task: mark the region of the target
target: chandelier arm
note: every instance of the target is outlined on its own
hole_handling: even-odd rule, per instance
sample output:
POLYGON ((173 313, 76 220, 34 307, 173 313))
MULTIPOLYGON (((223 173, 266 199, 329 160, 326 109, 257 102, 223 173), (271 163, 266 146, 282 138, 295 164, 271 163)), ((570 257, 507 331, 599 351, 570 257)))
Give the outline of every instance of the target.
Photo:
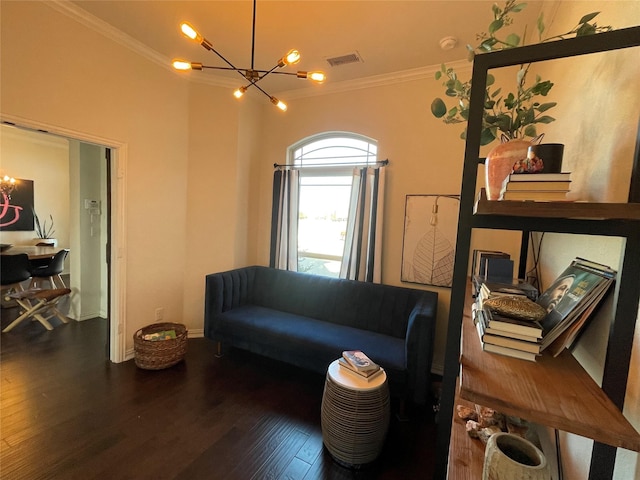
POLYGON ((234 67, 228 67, 214 66, 202 65, 202 69, 214 69, 221 70, 234 71, 238 71, 238 69, 234 67))
POLYGON ((270 95, 258 85, 257 86, 256 82, 251 82, 251 85, 255 86, 257 89, 270 99, 272 98, 271 95, 270 95))
POLYGON ((254 0, 253 3, 253 11, 252 32, 252 37, 251 58, 251 69, 254 70, 254 64, 255 44, 255 40, 256 18, 256 1, 258 0, 254 0))

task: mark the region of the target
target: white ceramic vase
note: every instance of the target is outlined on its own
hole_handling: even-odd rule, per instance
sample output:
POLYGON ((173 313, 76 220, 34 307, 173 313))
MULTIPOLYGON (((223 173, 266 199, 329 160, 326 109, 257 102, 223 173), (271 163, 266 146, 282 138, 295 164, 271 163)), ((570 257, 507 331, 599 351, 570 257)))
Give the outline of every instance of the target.
POLYGON ((542 451, 529 441, 519 436, 504 432, 495 434, 490 437, 486 446, 482 480, 551 480, 549 467, 542 451))
POLYGON ((57 247, 58 241, 56 238, 36 238, 33 240, 33 244, 37 246, 39 245, 42 246, 48 246, 57 247))

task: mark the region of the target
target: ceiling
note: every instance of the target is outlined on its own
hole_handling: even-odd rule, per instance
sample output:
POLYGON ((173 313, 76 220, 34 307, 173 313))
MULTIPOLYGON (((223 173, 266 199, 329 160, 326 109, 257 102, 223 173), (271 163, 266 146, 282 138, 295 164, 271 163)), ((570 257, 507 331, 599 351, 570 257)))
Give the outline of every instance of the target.
MULTIPOLYGON (((465 44, 475 44, 475 34, 486 29, 493 18, 491 8, 493 1, 477 0, 421 0, 405 1, 397 0, 317 1, 311 0, 285 1, 257 0, 254 65, 256 69, 268 70, 291 48, 299 49, 302 56, 300 63, 287 70, 323 71, 328 75, 327 85, 392 75, 467 58, 465 44), (326 58, 346 55, 356 51, 363 61, 331 68, 326 58), (446 36, 457 37, 458 45, 450 50, 443 50, 438 42, 446 36)), ((121 39, 135 38, 138 49, 167 64, 175 58, 216 66, 227 66, 217 56, 183 37, 179 31, 179 23, 189 21, 228 60, 242 70, 251 66, 251 44, 253 2, 249 0, 211 1, 84 1, 63 2, 87 19, 96 17, 125 34, 121 39)), ((271 75, 259 83, 272 93, 310 87, 308 82, 284 75, 271 75)), ((239 86, 247 83, 235 72, 207 70, 187 75, 212 76, 224 83, 239 86)), ((534 23, 543 2, 529 1, 526 9, 517 15, 517 26, 534 23)))

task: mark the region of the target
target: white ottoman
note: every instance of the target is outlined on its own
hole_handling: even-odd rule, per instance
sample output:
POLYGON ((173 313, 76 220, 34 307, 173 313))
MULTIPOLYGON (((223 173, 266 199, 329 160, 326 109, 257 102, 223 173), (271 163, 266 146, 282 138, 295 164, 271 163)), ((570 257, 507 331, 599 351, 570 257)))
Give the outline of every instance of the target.
POLYGON ((369 463, 375 460, 382 449, 388 428, 390 412, 390 404, 386 373, 384 371, 370 382, 358 378, 349 372, 345 372, 336 359, 328 368, 322 402, 321 413, 321 422, 324 444, 334 459, 343 465, 353 467, 369 463))

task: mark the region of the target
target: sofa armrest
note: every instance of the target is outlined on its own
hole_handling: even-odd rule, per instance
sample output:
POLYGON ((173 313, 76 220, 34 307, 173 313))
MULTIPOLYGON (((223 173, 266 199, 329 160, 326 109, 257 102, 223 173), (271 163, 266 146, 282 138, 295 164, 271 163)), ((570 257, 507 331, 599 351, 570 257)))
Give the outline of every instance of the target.
POLYGON ((425 291, 411 313, 409 317, 405 341, 406 349, 406 363, 409 377, 408 385, 413 395, 413 401, 418 404, 424 405, 429 397, 429 389, 434 343, 438 295, 434 292, 425 291))
POLYGON ((245 267, 223 272, 206 275, 205 280, 205 293, 204 332, 206 337, 215 340, 215 319, 217 315, 233 308, 247 303, 251 295, 251 289, 257 269, 262 267, 245 267))

